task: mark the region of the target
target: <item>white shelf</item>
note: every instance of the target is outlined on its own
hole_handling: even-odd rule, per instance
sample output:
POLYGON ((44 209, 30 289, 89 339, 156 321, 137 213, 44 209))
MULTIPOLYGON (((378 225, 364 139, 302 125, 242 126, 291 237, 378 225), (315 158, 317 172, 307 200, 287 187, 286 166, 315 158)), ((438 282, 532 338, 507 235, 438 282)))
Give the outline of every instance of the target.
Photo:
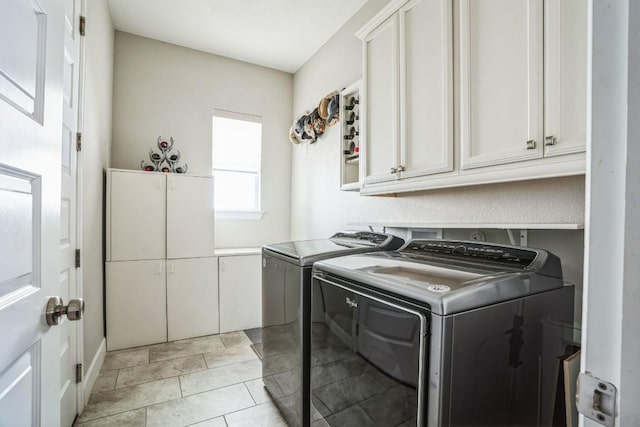
POLYGON ((533 223, 514 223, 510 224, 504 223, 493 224, 481 223, 474 224, 470 223, 465 224, 461 223, 399 223, 373 222, 354 222, 347 225, 352 226, 365 226, 395 228, 408 228, 415 229, 419 228, 428 229, 513 229, 540 230, 580 230, 584 229, 584 223, 563 223, 559 224, 533 223))
POLYGON ((214 256, 229 256, 250 255, 257 255, 261 254, 261 248, 225 248, 221 249, 215 249, 214 256))

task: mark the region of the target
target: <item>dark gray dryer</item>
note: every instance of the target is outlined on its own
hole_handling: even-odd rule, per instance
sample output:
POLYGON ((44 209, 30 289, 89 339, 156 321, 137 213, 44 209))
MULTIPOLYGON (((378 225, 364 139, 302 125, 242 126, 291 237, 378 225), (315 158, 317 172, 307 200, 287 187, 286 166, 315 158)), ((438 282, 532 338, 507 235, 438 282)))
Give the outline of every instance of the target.
POLYGON ((318 262, 313 267, 311 356, 312 362, 310 392, 315 409, 329 426, 529 426, 552 425, 561 357, 574 349, 560 331, 563 325, 572 326, 574 287, 563 283, 560 259, 544 250, 471 242, 431 240, 413 240, 398 251, 348 256, 318 262))
POLYGON ((391 235, 369 232, 353 232, 348 231, 335 233, 330 239, 310 240, 281 243, 264 246, 262 252, 263 273, 262 277, 263 295, 262 363, 263 369, 263 383, 290 426, 309 425, 310 409, 308 390, 309 386, 310 358, 310 289, 312 264, 317 261, 345 255, 384 250, 395 250, 404 244, 403 240, 391 235))

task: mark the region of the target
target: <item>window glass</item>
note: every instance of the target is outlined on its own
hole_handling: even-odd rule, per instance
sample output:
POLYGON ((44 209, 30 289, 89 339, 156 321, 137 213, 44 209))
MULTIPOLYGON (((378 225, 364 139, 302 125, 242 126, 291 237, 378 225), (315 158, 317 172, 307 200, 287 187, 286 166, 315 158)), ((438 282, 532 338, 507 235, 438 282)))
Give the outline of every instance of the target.
POLYGON ((260 117, 219 110, 214 110, 212 140, 213 138, 212 156, 213 174, 215 178, 215 188, 214 203, 216 211, 234 211, 243 212, 260 210, 260 175, 262 126, 260 117))

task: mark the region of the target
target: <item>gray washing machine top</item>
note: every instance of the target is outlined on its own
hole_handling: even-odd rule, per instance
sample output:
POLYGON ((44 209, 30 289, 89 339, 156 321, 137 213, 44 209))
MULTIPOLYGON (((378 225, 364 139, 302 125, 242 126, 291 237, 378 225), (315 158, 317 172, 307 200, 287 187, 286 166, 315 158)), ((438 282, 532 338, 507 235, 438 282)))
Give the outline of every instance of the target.
POLYGON ((316 261, 344 255, 383 250, 388 251, 398 249, 404 244, 404 240, 388 234, 360 231, 342 231, 336 233, 328 239, 306 240, 280 243, 265 245, 264 250, 301 266, 310 266, 316 261))
POLYGON ((345 278, 375 289, 412 300, 430 308, 433 315, 449 315, 557 288, 564 287, 560 259, 546 250, 464 241, 426 240, 412 240, 396 252, 381 252, 340 257, 322 261, 314 265, 314 276, 331 280, 330 276, 345 278))

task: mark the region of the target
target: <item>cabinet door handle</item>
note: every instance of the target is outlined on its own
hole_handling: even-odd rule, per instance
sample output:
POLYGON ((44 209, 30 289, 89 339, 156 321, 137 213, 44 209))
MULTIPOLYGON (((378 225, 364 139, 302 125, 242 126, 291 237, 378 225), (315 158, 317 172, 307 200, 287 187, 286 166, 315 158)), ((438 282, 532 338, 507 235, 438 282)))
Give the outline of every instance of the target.
POLYGON ((161 190, 163 189, 163 183, 164 177, 161 177, 158 179, 158 183, 157 188, 161 190))
POLYGON ((544 142, 545 146, 550 146, 555 145, 556 141, 556 140, 555 136, 551 135, 545 137, 544 142))
POLYGON ((398 168, 393 167, 391 168, 390 169, 390 173, 393 174, 398 172, 398 168))
POLYGON ((156 274, 162 274, 162 264, 160 263, 157 264, 156 274))
POLYGON ((405 171, 405 167, 402 165, 401 165, 398 167, 398 171, 401 172, 405 171))
POLYGON ((532 139, 526 142, 527 150, 532 150, 536 149, 536 141, 532 139))
POLYGON ((175 181, 172 179, 170 179, 169 182, 169 188, 172 190, 176 189, 175 188, 175 181))
POLYGON ((169 274, 173 275, 174 273, 174 265, 172 262, 170 265, 170 270, 169 274))

